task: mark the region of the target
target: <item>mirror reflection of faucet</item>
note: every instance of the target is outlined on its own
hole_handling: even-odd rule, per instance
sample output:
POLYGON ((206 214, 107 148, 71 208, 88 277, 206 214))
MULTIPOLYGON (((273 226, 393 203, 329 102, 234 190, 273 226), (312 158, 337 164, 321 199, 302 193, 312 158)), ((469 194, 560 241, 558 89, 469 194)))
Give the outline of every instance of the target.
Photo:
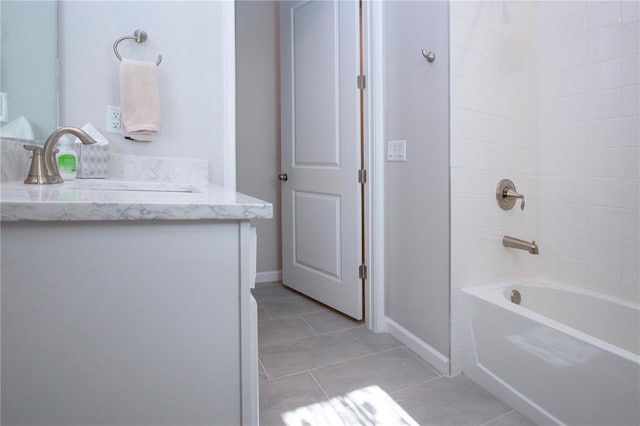
POLYGON ((504 179, 499 182, 496 192, 496 198, 498 203, 501 208, 505 210, 509 210, 513 208, 517 199, 521 199, 521 210, 524 210, 525 206, 525 199, 524 195, 517 192, 515 185, 510 179, 504 179))

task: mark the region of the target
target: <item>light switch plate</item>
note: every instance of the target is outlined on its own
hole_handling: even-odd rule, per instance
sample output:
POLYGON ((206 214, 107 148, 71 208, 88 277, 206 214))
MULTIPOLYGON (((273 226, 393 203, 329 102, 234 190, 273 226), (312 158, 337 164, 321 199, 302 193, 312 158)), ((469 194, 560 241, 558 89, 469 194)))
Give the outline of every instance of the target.
POLYGON ((393 141, 387 141, 387 161, 392 162, 406 162, 406 140, 397 140, 393 141))
POLYGON ((0 92, 0 121, 5 122, 9 121, 8 120, 8 116, 7 93, 5 92, 0 92))

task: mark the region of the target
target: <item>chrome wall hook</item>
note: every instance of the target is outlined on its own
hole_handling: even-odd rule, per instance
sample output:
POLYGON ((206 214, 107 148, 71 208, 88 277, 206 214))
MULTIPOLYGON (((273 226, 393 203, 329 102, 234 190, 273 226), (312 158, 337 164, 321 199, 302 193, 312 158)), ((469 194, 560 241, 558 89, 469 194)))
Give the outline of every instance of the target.
MULTIPOLYGON (((119 43, 125 40, 133 40, 137 43, 144 43, 147 39, 147 33, 144 31, 137 28, 134 32, 133 36, 124 36, 119 38, 114 42, 113 46, 113 50, 116 56, 120 61, 124 58, 120 55, 118 51, 118 47, 119 43)), ((163 57, 159 54, 155 65, 160 65, 163 57)))
POLYGON ((432 51, 427 51, 426 49, 422 49, 421 54, 426 58, 428 62, 433 62, 435 59, 435 53, 432 51))

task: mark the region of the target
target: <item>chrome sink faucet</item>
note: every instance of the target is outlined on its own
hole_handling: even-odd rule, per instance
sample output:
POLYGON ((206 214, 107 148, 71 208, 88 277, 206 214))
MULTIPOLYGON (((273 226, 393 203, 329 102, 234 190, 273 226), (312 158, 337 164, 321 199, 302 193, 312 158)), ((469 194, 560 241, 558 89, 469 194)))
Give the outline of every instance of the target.
POLYGON ((97 143, 94 139, 81 129, 73 127, 61 127, 54 131, 47 139, 43 147, 32 145, 25 145, 24 149, 32 151, 33 155, 29 174, 23 183, 28 184, 52 184, 61 183, 64 181, 60 174, 55 156, 57 151, 55 147, 59 139, 64 135, 69 134, 77 137, 83 144, 88 145, 97 143))

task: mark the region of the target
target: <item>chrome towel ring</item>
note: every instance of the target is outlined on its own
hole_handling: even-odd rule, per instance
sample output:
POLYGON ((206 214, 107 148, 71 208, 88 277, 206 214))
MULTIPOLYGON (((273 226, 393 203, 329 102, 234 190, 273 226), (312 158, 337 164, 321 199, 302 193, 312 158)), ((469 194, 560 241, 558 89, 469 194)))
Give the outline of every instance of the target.
MULTIPOLYGON (((144 43, 147 39, 147 34, 144 30, 135 29, 133 36, 124 36, 119 38, 114 42, 113 46, 113 50, 116 56, 119 60, 123 59, 119 53, 117 49, 120 42, 124 40, 134 40, 138 43, 144 43)), ((162 60, 162 56, 158 54, 158 58, 155 65, 160 65, 162 60)))

